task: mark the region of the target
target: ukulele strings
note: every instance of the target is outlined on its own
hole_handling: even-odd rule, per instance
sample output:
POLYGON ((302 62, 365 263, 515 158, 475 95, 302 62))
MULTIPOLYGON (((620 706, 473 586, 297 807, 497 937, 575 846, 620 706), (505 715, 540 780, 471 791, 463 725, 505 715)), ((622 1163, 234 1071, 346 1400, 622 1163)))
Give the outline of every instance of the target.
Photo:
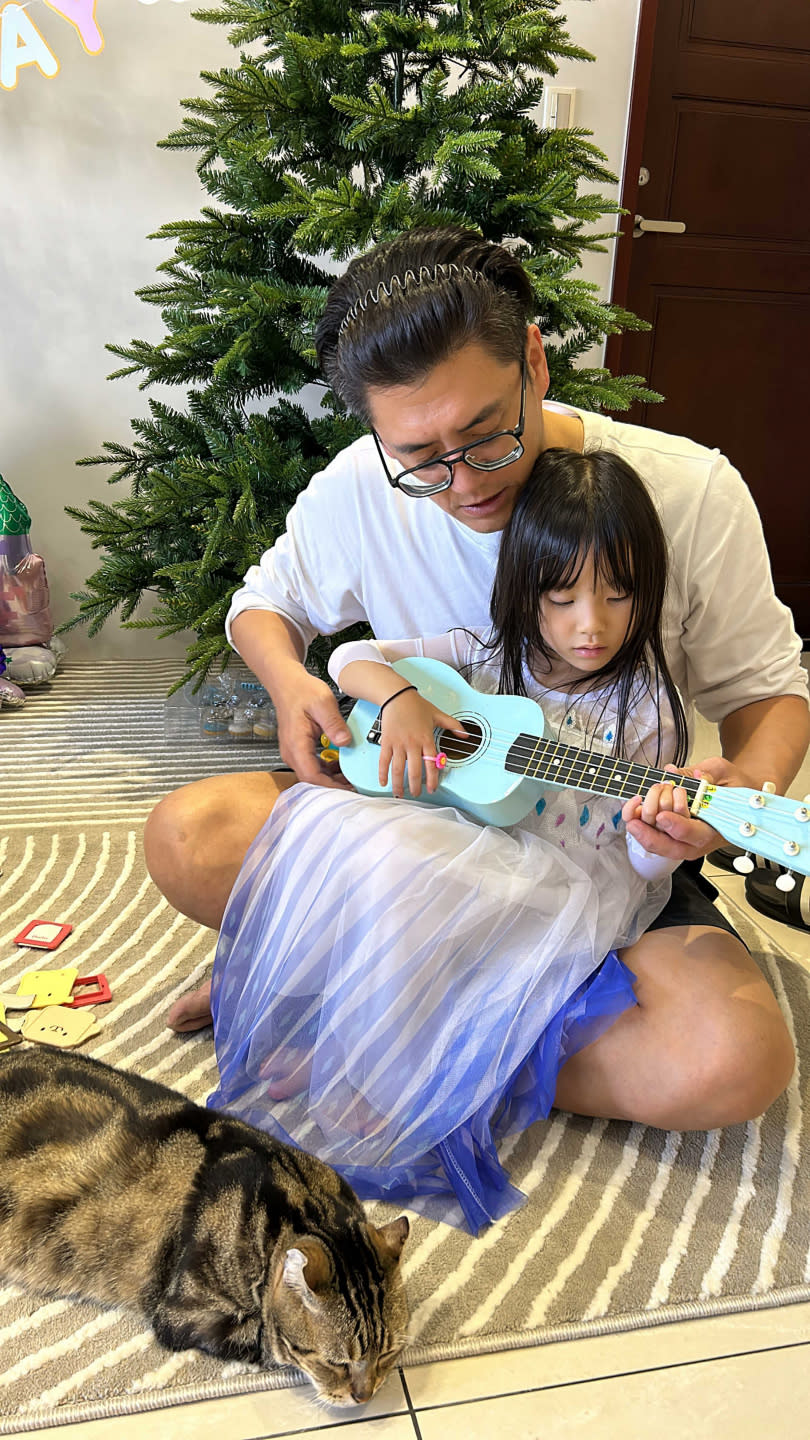
MULTIPOLYGON (((645 783, 645 778, 658 777, 650 783, 672 783, 674 777, 670 773, 638 761, 629 761, 604 753, 567 745, 565 741, 540 736, 532 737, 522 745, 515 741, 508 743, 510 732, 492 729, 489 734, 499 742, 492 745, 486 737, 479 741, 454 736, 446 727, 440 727, 440 733, 452 736, 454 748, 468 759, 481 749, 479 760, 505 761, 510 755, 517 761, 528 764, 536 758, 544 773, 527 776, 535 780, 589 793, 606 794, 618 799, 633 797, 631 793, 622 794, 631 782, 645 783), (600 776, 599 771, 606 765, 620 768, 618 775, 600 776), (606 790, 598 790, 600 779, 610 787, 606 790), (564 771, 568 771, 565 779, 556 779, 564 771)), ((727 792, 735 787, 716 786, 712 781, 710 801, 701 803, 717 821, 739 822, 744 807, 727 792)), ((757 823, 754 836, 739 836, 742 847, 757 851, 756 841, 760 836, 775 848, 784 842, 784 833, 770 829, 767 822, 757 823)), ((681 776, 677 788, 684 788, 692 801, 696 798, 702 782, 692 777, 681 776)), ((779 863, 795 866, 798 856, 786 856, 782 859, 772 856, 779 863)), ((455 756, 447 755, 451 763, 455 756)))
MULTIPOLYGON (((447 755, 450 765, 459 755, 470 759, 480 750, 479 761, 505 762, 510 756, 517 762, 528 765, 535 758, 543 771, 527 778, 589 793, 607 794, 614 798, 632 798, 632 793, 622 794, 630 781, 644 783, 647 777, 661 777, 650 783, 671 782, 675 779, 670 773, 638 761, 628 761, 609 754, 568 745, 563 738, 533 736, 521 744, 518 737, 510 739, 512 732, 493 728, 481 739, 457 737, 446 726, 438 727, 440 735, 449 736, 455 753, 447 755), (607 765, 619 770, 618 776, 600 776, 599 771, 607 765), (599 782, 610 784, 610 790, 593 789, 587 782, 599 782), (567 770, 566 779, 555 778, 567 770), (582 773, 573 774, 582 767, 582 773)), ((733 800, 733 787, 716 786, 711 782, 711 800, 702 804, 718 821, 739 822, 742 808, 739 801, 733 800)), ((752 818, 750 823, 756 823, 755 835, 739 837, 742 846, 757 851, 756 839, 763 836, 774 848, 784 842, 785 835, 752 818)), ((684 788, 693 802, 702 782, 691 777, 678 777, 678 788, 684 788)), ((786 856, 775 862, 795 866, 798 856, 786 856)), ((786 797, 774 796, 771 801, 786 797)), ((758 818, 763 811, 754 811, 758 818)))
MULTIPOLYGON (((522 745, 516 739, 509 744, 509 732, 493 730, 489 733, 496 743, 491 743, 488 737, 477 742, 473 737, 468 741, 454 735, 445 727, 440 727, 440 733, 451 738, 454 753, 447 755, 450 763, 460 755, 470 759, 480 750, 479 761, 505 762, 510 757, 519 763, 530 764, 534 759, 543 773, 533 775, 528 778, 551 780, 551 773, 547 767, 552 766, 559 772, 565 766, 571 774, 578 766, 590 766, 596 771, 605 766, 619 767, 625 783, 636 775, 641 779, 652 774, 665 780, 670 778, 666 771, 639 761, 630 761, 605 753, 567 745, 565 741, 540 736, 532 737, 522 745)), ((694 799, 701 782, 689 777, 682 777, 684 786, 694 799)), ((586 778, 584 773, 577 778, 582 780, 586 778)))

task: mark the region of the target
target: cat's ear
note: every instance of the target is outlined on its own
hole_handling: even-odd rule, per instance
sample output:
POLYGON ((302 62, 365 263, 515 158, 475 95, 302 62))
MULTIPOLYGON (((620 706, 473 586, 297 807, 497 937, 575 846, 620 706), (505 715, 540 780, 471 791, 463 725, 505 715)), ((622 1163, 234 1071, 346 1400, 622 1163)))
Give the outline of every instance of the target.
POLYGON ((384 1264, 397 1263, 409 1234, 409 1222, 405 1216, 401 1216, 379 1228, 371 1224, 368 1225, 369 1236, 384 1264))
POLYGON ((332 1266, 327 1252, 319 1241, 307 1238, 299 1241, 296 1246, 288 1249, 284 1258, 282 1275, 283 1283, 299 1295, 307 1309, 315 1313, 320 1307, 319 1294, 330 1286, 332 1275, 332 1266))

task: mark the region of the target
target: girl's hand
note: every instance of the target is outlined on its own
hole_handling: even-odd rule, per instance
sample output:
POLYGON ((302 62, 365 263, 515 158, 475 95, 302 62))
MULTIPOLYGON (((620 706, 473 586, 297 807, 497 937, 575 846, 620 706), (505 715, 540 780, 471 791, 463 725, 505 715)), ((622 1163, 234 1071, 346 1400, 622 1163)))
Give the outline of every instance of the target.
POLYGON ((434 733, 435 729, 445 729, 462 738, 468 734, 454 717, 434 707, 415 691, 409 690, 390 700, 383 713, 379 768, 379 781, 382 786, 386 786, 390 769, 392 794, 396 797, 403 798, 406 768, 409 792, 415 798, 420 797, 423 781, 423 768, 427 792, 433 794, 438 787, 441 770, 422 757, 435 757, 437 753, 434 733))
POLYGON ((646 851, 682 862, 687 859, 697 859, 723 843, 721 836, 706 822, 693 818, 690 813, 690 799, 687 791, 676 783, 679 777, 706 779, 714 783, 714 778, 704 766, 678 769, 669 764, 666 769, 672 773, 675 784, 664 782, 653 785, 644 797, 637 795, 628 800, 622 808, 622 817, 629 832, 646 851))
POLYGON ((665 782, 654 784, 643 797, 639 794, 626 802, 622 810, 622 817, 625 822, 638 820, 652 827, 661 828, 658 823, 660 816, 674 814, 689 817, 689 794, 673 780, 673 783, 665 782))

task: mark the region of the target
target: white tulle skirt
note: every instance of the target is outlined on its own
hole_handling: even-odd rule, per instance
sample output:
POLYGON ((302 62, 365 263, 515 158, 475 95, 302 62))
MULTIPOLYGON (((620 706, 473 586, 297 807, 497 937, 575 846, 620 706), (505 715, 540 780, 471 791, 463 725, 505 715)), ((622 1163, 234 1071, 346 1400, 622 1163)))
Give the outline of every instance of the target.
POLYGON ((319 1155, 340 1170, 362 1195, 402 1200, 418 1194, 455 1195, 474 1231, 520 1201, 496 1159, 497 1138, 549 1112, 560 1066, 634 1003, 633 977, 614 952, 637 937, 659 912, 669 895, 669 880, 651 890, 631 870, 621 834, 607 846, 564 849, 528 829, 483 827, 457 811, 297 784, 283 794, 248 854, 227 906, 215 962, 212 1004, 220 1084, 208 1102, 319 1155))

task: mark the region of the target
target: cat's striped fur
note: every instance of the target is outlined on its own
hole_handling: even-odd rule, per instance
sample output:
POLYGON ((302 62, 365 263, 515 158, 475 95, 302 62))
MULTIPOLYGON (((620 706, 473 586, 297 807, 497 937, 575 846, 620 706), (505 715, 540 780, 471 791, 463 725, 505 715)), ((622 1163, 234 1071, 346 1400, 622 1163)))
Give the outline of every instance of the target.
POLYGON ((378 1229, 368 1221, 354 1192, 329 1166, 225 1114, 204 1109, 165 1087, 76 1054, 26 1046, 0 1056, 0 1276, 42 1294, 135 1308, 147 1317, 158 1339, 170 1349, 199 1348, 220 1358, 297 1365, 311 1377, 322 1399, 334 1404, 360 1403, 370 1398, 404 1346, 408 1314, 397 1262, 409 1229, 404 1216, 378 1229))

